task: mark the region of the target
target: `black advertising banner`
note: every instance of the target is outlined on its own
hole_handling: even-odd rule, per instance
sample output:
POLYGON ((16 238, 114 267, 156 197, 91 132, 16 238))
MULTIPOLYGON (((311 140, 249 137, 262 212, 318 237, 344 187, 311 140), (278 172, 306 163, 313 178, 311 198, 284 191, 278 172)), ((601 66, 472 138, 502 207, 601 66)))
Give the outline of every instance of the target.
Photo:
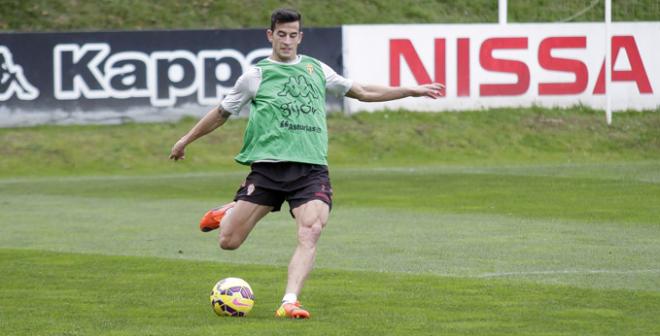
MULTIPOLYGON (((240 75, 251 66, 272 53, 265 29, 241 29, 237 30, 176 30, 56 33, 0 33, 0 127, 4 127, 50 123, 115 123, 123 121, 157 121, 174 120, 184 115, 203 115, 211 107, 218 104, 240 75)), ((298 52, 317 58, 342 74, 342 39, 341 28, 304 28, 304 38, 298 52)), ((329 109, 341 109, 341 99, 329 98, 329 109)))

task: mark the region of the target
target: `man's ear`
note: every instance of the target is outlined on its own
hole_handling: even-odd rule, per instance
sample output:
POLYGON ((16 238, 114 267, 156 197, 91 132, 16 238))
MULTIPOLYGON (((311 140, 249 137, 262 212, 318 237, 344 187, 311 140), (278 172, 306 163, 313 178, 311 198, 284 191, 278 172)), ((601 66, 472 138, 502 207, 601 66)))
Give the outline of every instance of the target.
POLYGON ((300 31, 299 34, 299 39, 298 43, 301 43, 303 38, 303 34, 304 35, 302 31, 300 31))
POLYGON ((268 41, 272 43, 273 39, 273 31, 271 29, 267 29, 266 33, 268 41))

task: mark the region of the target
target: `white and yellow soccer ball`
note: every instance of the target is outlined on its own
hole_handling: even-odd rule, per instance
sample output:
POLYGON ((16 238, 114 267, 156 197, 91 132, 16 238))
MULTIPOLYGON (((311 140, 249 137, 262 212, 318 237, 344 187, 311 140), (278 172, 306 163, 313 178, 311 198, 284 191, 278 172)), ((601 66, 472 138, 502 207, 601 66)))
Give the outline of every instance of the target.
POLYGON ((253 292, 249 284, 245 281, 239 278, 234 278, 230 277, 221 280, 216 283, 211 292, 210 299, 212 307, 215 313, 220 316, 229 316, 240 317, 245 316, 250 312, 254 305, 255 299, 253 292))

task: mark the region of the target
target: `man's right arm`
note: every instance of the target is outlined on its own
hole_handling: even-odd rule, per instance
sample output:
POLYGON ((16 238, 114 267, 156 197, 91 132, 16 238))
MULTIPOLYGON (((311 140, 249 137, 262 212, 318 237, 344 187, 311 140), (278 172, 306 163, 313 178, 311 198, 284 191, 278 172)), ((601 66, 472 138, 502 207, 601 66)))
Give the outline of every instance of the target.
POLYGON ((224 98, 220 105, 210 111, 185 135, 172 147, 170 159, 177 160, 184 159, 184 151, 186 146, 201 137, 211 132, 225 123, 232 113, 238 115, 243 106, 247 104, 255 95, 259 85, 261 76, 260 70, 256 67, 252 67, 247 72, 240 76, 232 89, 224 98))
POLYGON ((211 132, 225 123, 227 119, 231 116, 231 113, 223 109, 222 106, 218 106, 207 113, 191 130, 178 140, 172 148, 169 158, 175 160, 185 159, 185 147, 197 139, 211 132))

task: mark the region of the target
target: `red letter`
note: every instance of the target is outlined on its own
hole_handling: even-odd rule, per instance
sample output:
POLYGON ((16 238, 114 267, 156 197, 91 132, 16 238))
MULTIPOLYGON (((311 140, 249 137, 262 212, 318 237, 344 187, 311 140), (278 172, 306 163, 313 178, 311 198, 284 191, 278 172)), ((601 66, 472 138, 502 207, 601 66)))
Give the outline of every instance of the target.
MULTIPOLYGON (((612 82, 617 81, 632 81, 636 82, 639 93, 645 93, 652 94, 653 92, 644 66, 638 49, 635 40, 633 36, 612 36, 611 73, 611 78, 612 82), (625 50, 629 60, 631 69, 629 70, 617 71, 613 69, 621 49, 625 50)), ((605 94, 604 75, 604 62, 601 67, 593 93, 596 94, 605 94)))
POLYGON ((470 96, 470 71, 469 42, 469 38, 458 38, 457 41, 457 96, 470 96))
POLYGON ((616 62, 620 49, 624 49, 628 57, 630 63, 631 69, 627 71, 617 71, 612 68, 612 81, 635 81, 640 93, 653 93, 651 86, 638 49, 635 40, 633 36, 613 36, 612 41, 613 56, 612 67, 616 62))
POLYGON ((417 83, 422 84, 432 83, 429 75, 422 63, 410 40, 406 39, 392 39, 390 42, 390 86, 400 86, 400 56, 403 56, 407 63, 417 83))
POLYGON ((441 39, 435 39, 435 81, 444 85, 446 85, 446 56, 445 39, 443 38, 441 39))
POLYGON ((588 83, 588 70, 586 65, 582 62, 577 60, 553 57, 551 54, 552 50, 558 48, 586 48, 586 37, 550 37, 543 40, 540 45, 538 59, 540 65, 543 69, 575 73, 575 81, 571 83, 540 83, 538 87, 539 95, 549 95, 578 94, 584 92, 588 83))
POLYGON ((480 96, 486 96, 511 95, 520 95, 525 93, 529 89, 530 76, 529 69, 526 64, 520 61, 496 59, 492 56, 493 49, 527 49, 528 41, 525 36, 520 38, 493 38, 485 40, 482 44, 480 51, 480 63, 483 69, 491 71, 500 72, 515 73, 519 79, 516 84, 480 84, 480 96))

